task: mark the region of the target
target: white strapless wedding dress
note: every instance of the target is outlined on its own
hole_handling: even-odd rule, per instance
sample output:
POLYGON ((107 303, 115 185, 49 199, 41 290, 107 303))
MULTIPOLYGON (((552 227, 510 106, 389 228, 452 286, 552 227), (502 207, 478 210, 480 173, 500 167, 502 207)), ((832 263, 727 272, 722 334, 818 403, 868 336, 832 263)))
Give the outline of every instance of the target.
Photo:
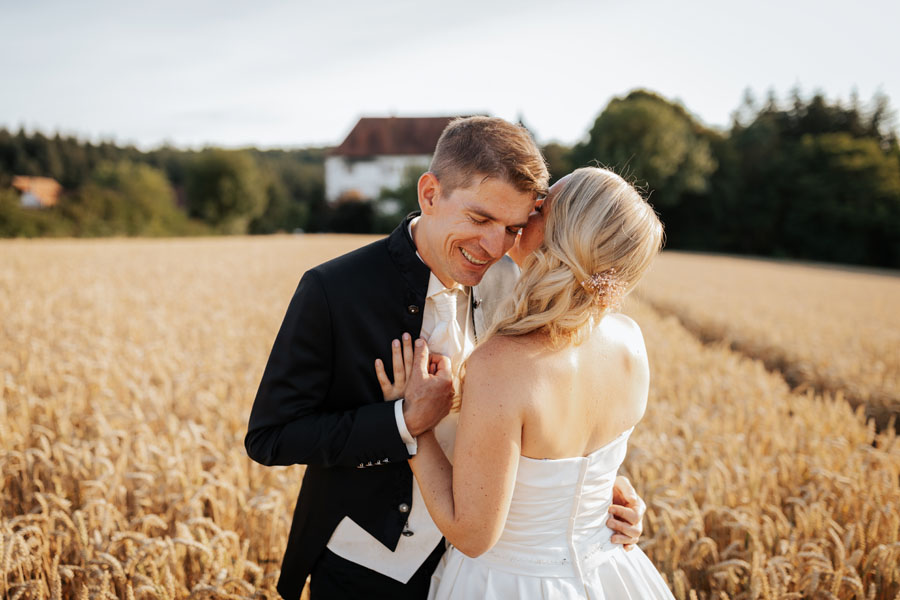
POLYGON ((429 599, 552 599, 587 598, 595 600, 674 599, 658 571, 638 547, 626 553, 621 545, 610 542, 613 531, 606 526, 617 471, 626 454, 629 430, 586 457, 540 460, 520 456, 510 511, 501 537, 494 547, 477 558, 471 558, 450 546, 432 577, 429 599))

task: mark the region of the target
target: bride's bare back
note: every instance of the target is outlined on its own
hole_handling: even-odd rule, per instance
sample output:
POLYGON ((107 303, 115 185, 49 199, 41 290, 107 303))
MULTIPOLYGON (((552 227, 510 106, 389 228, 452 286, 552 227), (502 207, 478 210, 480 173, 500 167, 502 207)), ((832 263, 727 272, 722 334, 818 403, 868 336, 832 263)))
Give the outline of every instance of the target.
MULTIPOLYGON (((500 402, 516 403, 510 409, 521 416, 521 454, 528 457, 553 459, 586 455, 610 442, 641 419, 645 410, 649 385, 649 370, 643 338, 637 323, 622 314, 610 314, 591 327, 581 344, 553 348, 546 334, 538 333, 515 337, 495 336, 469 358, 469 371, 485 374, 495 373, 491 387, 497 388, 496 399, 500 402)), ((476 383, 467 379, 465 389, 470 392, 476 383)))

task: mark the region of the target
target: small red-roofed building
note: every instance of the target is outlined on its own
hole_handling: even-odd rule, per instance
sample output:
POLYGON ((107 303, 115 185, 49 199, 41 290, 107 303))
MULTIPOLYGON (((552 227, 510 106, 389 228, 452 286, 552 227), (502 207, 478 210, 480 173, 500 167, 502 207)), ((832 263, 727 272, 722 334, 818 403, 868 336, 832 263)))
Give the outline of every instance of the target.
POLYGON ((54 179, 47 177, 19 176, 14 176, 12 182, 12 187, 20 192, 20 197, 21 205, 26 208, 48 208, 56 205, 63 187, 54 179))
POLYGON ((329 203, 356 200, 370 200, 376 198, 382 189, 399 187, 410 168, 421 168, 422 173, 428 169, 436 144, 443 130, 454 117, 365 117, 360 119, 343 142, 331 151, 325 160, 325 195, 329 203))

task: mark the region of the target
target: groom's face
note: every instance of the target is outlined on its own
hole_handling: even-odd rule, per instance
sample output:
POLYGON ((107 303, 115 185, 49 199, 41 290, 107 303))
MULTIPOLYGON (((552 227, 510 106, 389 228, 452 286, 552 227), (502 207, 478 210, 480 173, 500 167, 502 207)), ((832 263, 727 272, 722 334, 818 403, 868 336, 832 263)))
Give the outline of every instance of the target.
POLYGON ((419 187, 425 193, 420 202, 424 217, 428 222, 423 241, 428 250, 422 255, 430 269, 446 286, 456 282, 468 286, 478 284, 489 267, 498 261, 512 246, 519 231, 524 227, 535 204, 535 194, 521 191, 502 179, 474 176, 466 187, 459 187, 448 193, 443 193, 439 184, 432 174, 428 173, 423 177, 431 177, 434 181, 426 181, 426 188, 419 187))

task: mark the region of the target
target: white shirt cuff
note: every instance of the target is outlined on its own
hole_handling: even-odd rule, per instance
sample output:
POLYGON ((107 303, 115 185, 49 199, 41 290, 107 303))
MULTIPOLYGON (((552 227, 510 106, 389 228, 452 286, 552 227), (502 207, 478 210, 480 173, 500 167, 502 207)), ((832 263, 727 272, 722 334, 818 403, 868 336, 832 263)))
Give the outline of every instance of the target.
POLYGON ((410 433, 406 425, 403 413, 403 405, 404 399, 402 398, 394 403, 395 411, 395 417, 399 433, 402 440, 406 446, 408 453, 412 456, 417 454, 417 441, 410 433))

